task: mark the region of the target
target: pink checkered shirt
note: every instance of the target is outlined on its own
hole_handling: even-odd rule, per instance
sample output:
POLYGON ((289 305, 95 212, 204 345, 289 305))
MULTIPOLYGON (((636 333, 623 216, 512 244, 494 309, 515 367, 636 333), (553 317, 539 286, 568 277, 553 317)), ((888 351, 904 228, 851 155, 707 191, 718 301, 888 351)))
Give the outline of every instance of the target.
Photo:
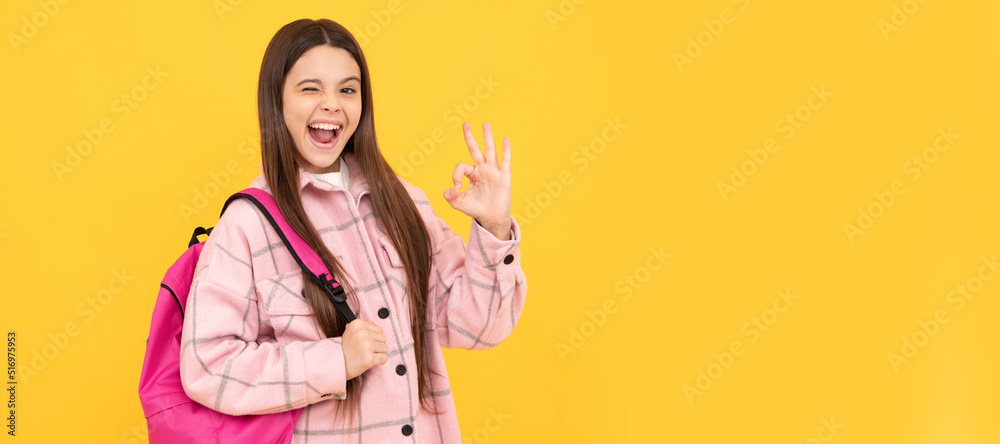
MULTIPOLYGON (((350 307, 360 318, 381 326, 387 337, 389 363, 371 368, 363 374, 359 421, 351 426, 335 420, 335 404, 345 398, 345 369, 341 338, 323 338, 301 293, 303 275, 281 240, 256 208, 243 199, 230 204, 209 237, 197 265, 182 336, 180 367, 185 390, 193 400, 221 412, 234 415, 258 414, 307 407, 294 429, 294 443, 387 442, 455 443, 461 440, 456 412, 441 348, 489 349, 510 336, 525 304, 527 284, 520 262, 520 228, 512 218, 513 238, 503 242, 472 220, 468 245, 436 215, 423 191, 401 179, 430 231, 433 248, 425 348, 432 373, 429 388, 436 414, 420 407, 404 268, 392 243, 375 219, 366 181, 351 152, 342 154, 350 174, 347 189, 324 182, 299 167, 300 190, 305 211, 329 249, 344 266, 360 303, 350 307)), ((249 185, 268 190, 262 174, 249 185)))

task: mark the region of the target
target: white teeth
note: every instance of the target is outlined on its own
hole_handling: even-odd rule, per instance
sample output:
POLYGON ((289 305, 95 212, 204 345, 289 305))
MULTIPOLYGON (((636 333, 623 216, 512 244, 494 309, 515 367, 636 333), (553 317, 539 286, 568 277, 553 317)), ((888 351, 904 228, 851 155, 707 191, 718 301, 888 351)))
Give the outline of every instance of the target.
POLYGON ((317 129, 332 130, 339 130, 341 127, 341 125, 338 125, 326 123, 313 123, 315 124, 310 124, 309 127, 317 129))

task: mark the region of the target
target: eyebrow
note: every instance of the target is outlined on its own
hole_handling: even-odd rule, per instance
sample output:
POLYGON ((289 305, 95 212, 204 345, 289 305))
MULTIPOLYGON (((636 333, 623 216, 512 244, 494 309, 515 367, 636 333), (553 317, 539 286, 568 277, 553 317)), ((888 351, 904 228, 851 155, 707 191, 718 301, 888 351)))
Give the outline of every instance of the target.
MULTIPOLYGON (((322 86, 323 82, 318 79, 304 79, 296 84, 296 88, 297 87, 305 83, 310 83, 308 82, 316 83, 322 86)), ((356 76, 351 76, 341 80, 339 84, 343 84, 353 80, 360 82, 360 79, 356 76)))

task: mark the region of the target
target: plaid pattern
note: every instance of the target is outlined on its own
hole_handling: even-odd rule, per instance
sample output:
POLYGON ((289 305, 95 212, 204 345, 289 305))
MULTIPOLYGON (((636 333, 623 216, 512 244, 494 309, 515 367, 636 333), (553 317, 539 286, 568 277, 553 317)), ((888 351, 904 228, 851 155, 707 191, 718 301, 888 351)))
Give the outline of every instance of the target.
MULTIPOLYGON (((186 392, 193 399, 223 413, 238 415, 267 413, 308 406, 295 427, 294 442, 315 444, 338 442, 395 442, 452 443, 461 441, 456 412, 441 348, 488 349, 511 335, 524 306, 527 284, 519 260, 520 229, 514 220, 512 240, 501 241, 472 220, 468 245, 435 214, 423 191, 403 181, 431 233, 433 252, 425 351, 432 374, 430 387, 435 414, 422 409, 418 400, 416 366, 405 289, 406 281, 399 255, 374 216, 365 179, 350 152, 342 155, 350 173, 347 190, 325 183, 300 168, 300 189, 305 210, 329 249, 341 260, 361 304, 350 306, 360 318, 378 324, 386 332, 389 362, 364 372, 358 423, 349 425, 336 421, 334 405, 345 396, 345 369, 341 338, 323 338, 301 293, 303 275, 282 242, 257 209, 245 200, 234 201, 222 216, 208 240, 197 265, 182 336, 180 368, 186 392), (376 313, 386 307, 391 315, 382 320, 376 313), (403 436, 404 426, 412 427, 412 435, 403 436), (405 375, 397 374, 399 365, 405 366, 405 375), (509 254, 514 261, 504 263, 509 254)), ((267 190, 263 174, 250 185, 267 190)))

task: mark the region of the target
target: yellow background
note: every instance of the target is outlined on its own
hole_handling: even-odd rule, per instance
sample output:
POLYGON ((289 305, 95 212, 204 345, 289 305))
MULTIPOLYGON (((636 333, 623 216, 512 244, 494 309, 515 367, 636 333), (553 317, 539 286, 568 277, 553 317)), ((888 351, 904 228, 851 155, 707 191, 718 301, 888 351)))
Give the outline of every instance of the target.
POLYGON ((491 120, 497 137, 510 136, 513 148, 513 210, 523 227, 523 264, 531 291, 515 335, 491 352, 445 351, 465 442, 731 442, 1000 443, 1000 360, 997 355, 1000 279, 989 281, 960 310, 947 294, 978 274, 982 258, 1000 254, 997 163, 1000 159, 1000 2, 917 0, 637 2, 550 0, 539 2, 432 2, 372 0, 356 2, 304 1, 95 2, 5 1, 0 22, 7 44, 0 50, 3 147, 0 227, 1 331, 17 331, 18 370, 39 370, 18 388, 18 437, 3 442, 145 442, 137 385, 157 285, 196 225, 214 225, 225 197, 257 177, 255 90, 263 49, 278 27, 298 18, 332 18, 364 37, 374 87, 378 133, 384 154, 401 175, 426 191, 436 211, 464 237, 470 221, 442 198, 455 163, 469 159, 454 117, 463 108, 474 127, 491 120), (684 392, 735 340, 745 348, 702 394, 689 401, 684 392), (908 362, 894 367, 889 359, 942 308, 949 318, 908 362), (961 137, 915 180, 904 169, 949 127, 961 137), (772 137, 779 146, 736 191, 723 197, 718 188, 772 137), (786 288, 799 298, 753 341, 744 328, 786 288), (59 177, 53 169, 105 119, 114 127, 76 166, 59 177), (68 324, 79 328, 40 369, 31 366, 33 353, 54 348, 68 324), (843 224, 858 223, 859 207, 880 215, 851 243, 843 224), (879 213, 876 196, 898 179, 907 190, 879 213), (187 221, 181 210, 214 185, 220 189, 187 221), (810 117, 786 140, 780 120, 797 112, 810 117), (806 112, 813 86, 833 93, 821 107, 806 112), (415 143, 438 132, 446 137, 424 153, 415 143), (100 313, 78 308, 105 291, 100 313), (110 282, 121 269, 133 277, 124 288, 110 282), (144 97, 125 113, 121 94, 144 97), (651 247, 670 254, 665 262, 649 261, 651 247), (831 417, 840 427, 834 436, 820 430, 831 417), (625 299, 626 277, 643 279, 625 299), (674 53, 698 54, 679 68, 674 53), (621 121, 620 134, 608 129, 608 119, 621 121), (143 80, 157 66, 165 77, 143 80), (477 86, 492 76, 492 92, 477 86), (880 30, 895 19, 899 29, 880 30))

